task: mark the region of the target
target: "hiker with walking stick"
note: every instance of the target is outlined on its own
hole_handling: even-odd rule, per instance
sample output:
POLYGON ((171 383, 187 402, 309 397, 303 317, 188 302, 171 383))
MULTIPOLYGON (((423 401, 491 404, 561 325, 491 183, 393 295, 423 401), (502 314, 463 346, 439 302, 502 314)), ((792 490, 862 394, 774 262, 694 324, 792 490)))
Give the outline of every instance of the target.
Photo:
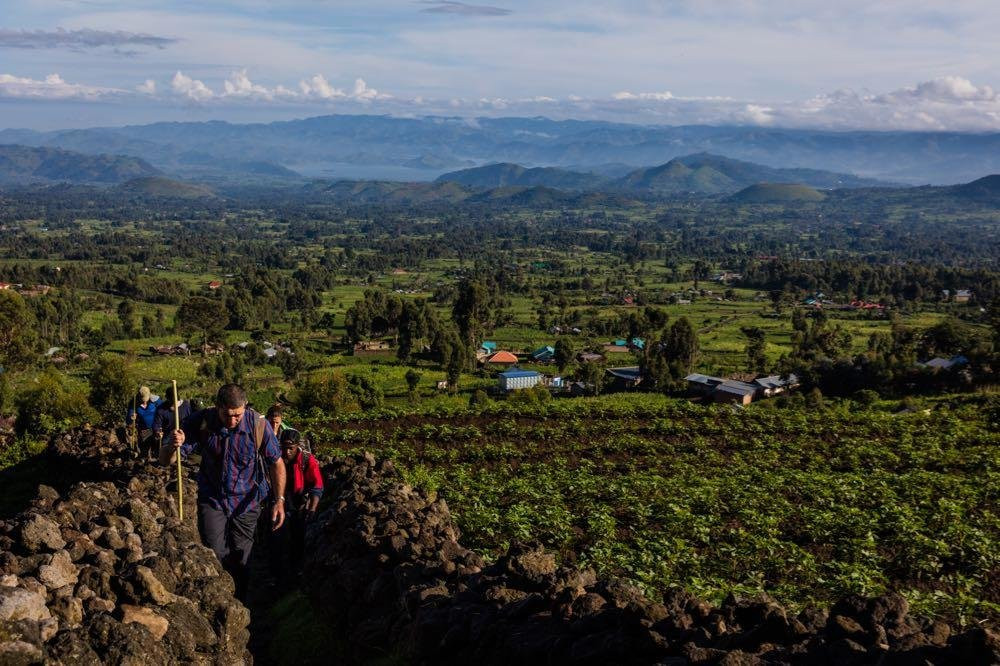
POLYGON ((154 416, 161 402, 159 397, 151 394, 150 389, 146 386, 141 386, 134 404, 133 408, 129 409, 127 415, 127 427, 135 427, 138 432, 137 439, 140 454, 149 457, 153 457, 156 450, 157 442, 153 435, 154 416))
POLYGON ((195 451, 201 453, 201 465, 198 475, 198 526, 203 542, 212 549, 236 583, 236 597, 245 601, 248 581, 247 564, 253 544, 255 526, 264 501, 272 489, 275 500, 270 512, 272 529, 279 529, 284 522, 285 468, 275 434, 263 416, 248 407, 245 390, 237 384, 226 384, 219 389, 214 407, 191 413, 165 441, 160 450, 160 464, 171 465, 178 450, 185 457, 195 451))

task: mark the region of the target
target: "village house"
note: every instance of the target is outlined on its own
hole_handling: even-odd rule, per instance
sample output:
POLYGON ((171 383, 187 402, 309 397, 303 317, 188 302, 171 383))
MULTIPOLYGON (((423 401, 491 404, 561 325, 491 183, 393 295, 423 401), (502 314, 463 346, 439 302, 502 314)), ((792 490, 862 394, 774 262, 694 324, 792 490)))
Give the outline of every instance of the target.
POLYGON ((390 352, 391 348, 388 342, 380 340, 374 340, 370 341, 360 341, 353 346, 353 354, 356 356, 379 354, 390 352))
POLYGON ((631 390, 637 387, 642 381, 641 370, 639 366, 630 366, 626 367, 610 368, 606 371, 612 378, 612 390, 631 390))
POLYGON ((554 359, 555 348, 551 346, 544 346, 531 353, 532 360, 541 363, 545 363, 552 362, 554 359))
POLYGON ((968 360, 965 356, 957 355, 946 359, 941 357, 936 357, 925 362, 919 363, 916 365, 935 370, 949 370, 969 364, 968 360))
POLYGON ((616 340, 608 342, 602 345, 602 348, 605 354, 614 353, 627 353, 629 350, 628 341, 624 339, 616 339, 616 340))
POLYGON ((712 398, 715 402, 722 403, 731 403, 743 405, 747 405, 751 403, 757 395, 758 387, 754 385, 735 380, 726 380, 716 386, 712 394, 712 398))
POLYGON ((510 366, 515 365, 518 361, 518 357, 511 352, 505 350, 501 350, 489 356, 485 360, 485 364, 493 366, 510 366))
POLYGON ((580 352, 576 357, 579 362, 584 363, 590 363, 601 362, 605 360, 605 358, 602 354, 590 352, 580 352))
POLYGON ((535 371, 524 370, 514 367, 498 374, 498 388, 502 391, 508 392, 510 391, 531 388, 539 384, 542 380, 542 374, 535 371))
POLYGON ((764 397, 772 397, 799 386, 799 382, 798 377, 794 374, 789 374, 787 378, 783 378, 779 375, 773 375, 754 379, 752 383, 759 387, 760 394, 764 397))
POLYGON ((20 290, 20 294, 25 297, 34 297, 46 295, 51 291, 52 287, 48 285, 34 285, 33 287, 20 290))
POLYGON ((693 392, 703 395, 709 395, 714 391, 715 387, 724 382, 725 380, 718 378, 697 373, 693 373, 684 378, 688 385, 689 389, 693 392))
POLYGON ((222 281, 212 280, 214 281, 210 281, 207 285, 208 290, 215 290, 219 289, 222 285, 222 281))
POLYGON ((685 377, 690 392, 700 396, 709 397, 716 402, 734 403, 746 405, 757 399, 766 398, 774 396, 799 386, 799 380, 796 375, 791 374, 786 378, 776 375, 765 376, 750 380, 749 377, 743 377, 749 381, 734 379, 726 379, 697 373, 693 373, 685 377))

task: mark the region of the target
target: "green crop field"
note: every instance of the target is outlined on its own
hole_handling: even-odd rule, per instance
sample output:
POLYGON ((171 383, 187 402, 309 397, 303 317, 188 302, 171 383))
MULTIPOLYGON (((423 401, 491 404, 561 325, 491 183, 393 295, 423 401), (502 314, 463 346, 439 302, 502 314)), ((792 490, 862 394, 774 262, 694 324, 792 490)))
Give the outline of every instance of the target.
POLYGON ((985 408, 982 401, 947 402, 931 413, 898 415, 878 410, 794 410, 757 407, 739 412, 723 406, 704 407, 665 397, 635 394, 531 404, 507 401, 476 410, 431 408, 408 413, 302 420, 324 451, 369 451, 397 462, 411 482, 441 494, 457 516, 466 544, 493 558, 515 540, 538 539, 565 558, 632 579, 653 592, 680 585, 716 601, 729 592, 767 591, 792 606, 826 602, 848 593, 871 595, 896 588, 923 612, 966 621, 1000 613, 995 577, 1000 568, 1000 514, 996 513, 1000 479, 1000 436, 996 431, 997 407, 985 408))

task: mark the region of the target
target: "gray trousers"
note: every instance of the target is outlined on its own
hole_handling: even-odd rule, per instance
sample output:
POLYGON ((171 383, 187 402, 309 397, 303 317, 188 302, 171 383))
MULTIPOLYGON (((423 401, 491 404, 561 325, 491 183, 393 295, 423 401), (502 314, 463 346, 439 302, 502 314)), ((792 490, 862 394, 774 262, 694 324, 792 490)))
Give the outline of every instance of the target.
POLYGON ((253 547, 255 527, 260 513, 260 507, 234 517, 228 517, 223 511, 203 502, 198 502, 198 527, 204 544, 213 550, 224 567, 233 577, 236 587, 236 597, 242 601, 245 600, 248 577, 247 563, 253 547))

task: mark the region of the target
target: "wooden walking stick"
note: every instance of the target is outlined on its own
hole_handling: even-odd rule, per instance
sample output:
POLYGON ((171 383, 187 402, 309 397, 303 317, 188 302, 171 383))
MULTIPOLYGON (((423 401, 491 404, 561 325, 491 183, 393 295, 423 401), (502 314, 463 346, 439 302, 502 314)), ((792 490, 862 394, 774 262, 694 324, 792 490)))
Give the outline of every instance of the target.
MULTIPOLYGON (((183 491, 182 474, 181 455, 179 449, 176 453, 177 461, 177 483, 178 509, 179 519, 183 521, 183 491)), ((175 431, 180 429, 179 407, 179 403, 176 380, 172 380, 174 403, 175 431)))
POLYGON ((133 393, 132 406, 132 424, 126 424, 126 436, 130 451, 133 457, 138 457, 138 435, 137 412, 137 406, 136 402, 138 390, 133 393))

